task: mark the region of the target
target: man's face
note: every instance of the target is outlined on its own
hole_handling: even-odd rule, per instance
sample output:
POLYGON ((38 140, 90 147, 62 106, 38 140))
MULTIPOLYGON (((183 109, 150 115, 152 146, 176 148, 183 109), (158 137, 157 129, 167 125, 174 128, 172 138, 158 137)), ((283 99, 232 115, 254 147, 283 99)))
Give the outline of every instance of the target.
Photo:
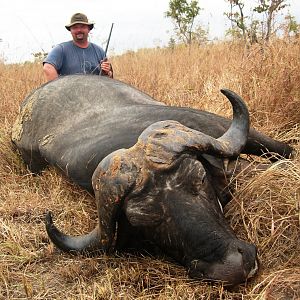
POLYGON ((90 30, 88 25, 82 24, 74 24, 70 29, 73 39, 76 42, 82 42, 87 40, 88 38, 88 34, 90 30))

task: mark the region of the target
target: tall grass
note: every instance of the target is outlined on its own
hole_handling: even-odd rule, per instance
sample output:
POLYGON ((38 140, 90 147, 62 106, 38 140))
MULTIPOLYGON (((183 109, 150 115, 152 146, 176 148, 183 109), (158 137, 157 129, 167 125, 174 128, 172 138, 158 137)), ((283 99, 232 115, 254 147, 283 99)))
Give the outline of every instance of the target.
POLYGON ((239 44, 225 43, 204 46, 199 49, 198 47, 188 48, 180 47, 173 50, 167 49, 143 50, 136 53, 129 53, 113 60, 118 78, 136 86, 168 104, 194 107, 213 111, 217 113, 227 113, 229 107, 220 96, 219 89, 225 87, 233 90, 243 96, 251 110, 253 125, 260 128, 275 129, 290 129, 299 121, 300 113, 298 109, 300 89, 299 56, 300 43, 289 43, 279 40, 267 47, 255 46, 248 50, 239 44))
MULTIPOLYGON (((241 174, 237 179, 234 199, 228 206, 226 213, 227 219, 239 237, 253 242, 258 246, 261 265, 259 274, 251 281, 232 290, 227 290, 220 284, 209 284, 188 279, 185 269, 171 262, 155 258, 120 254, 88 258, 62 254, 49 243, 43 224, 43 216, 46 209, 54 211, 57 225, 73 235, 90 231, 97 222, 94 202, 91 196, 68 181, 51 168, 36 176, 28 172, 10 143, 10 131, 20 103, 29 92, 43 83, 44 79, 40 64, 8 65, 0 64, 0 118, 1 122, 0 137, 0 299, 239 299, 300 299, 300 210, 300 164, 298 154, 294 159, 281 161, 265 171, 256 172, 250 176, 241 174)), ((246 101, 250 109, 252 126, 282 141, 291 143, 299 150, 300 92, 300 41, 289 43, 279 39, 266 47, 254 46, 247 50, 241 44, 225 43, 190 48, 180 47, 173 49, 146 49, 111 58, 113 63, 116 78, 133 85, 159 100, 171 105, 188 106, 211 111, 226 116, 231 116, 230 106, 219 92, 220 88, 228 88, 240 94, 246 101)))

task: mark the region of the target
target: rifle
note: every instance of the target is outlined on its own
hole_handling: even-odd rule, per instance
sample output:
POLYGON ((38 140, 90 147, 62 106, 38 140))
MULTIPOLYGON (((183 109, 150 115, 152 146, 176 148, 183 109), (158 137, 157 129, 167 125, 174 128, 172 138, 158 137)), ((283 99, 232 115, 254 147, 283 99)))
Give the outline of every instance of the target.
MULTIPOLYGON (((106 47, 104 53, 104 57, 103 61, 104 61, 108 58, 106 57, 108 49, 111 36, 113 27, 114 25, 114 23, 112 23, 110 30, 109 36, 107 42, 106 47)), ((99 74, 101 77, 102 73, 102 69, 100 69, 100 74, 99 74)))

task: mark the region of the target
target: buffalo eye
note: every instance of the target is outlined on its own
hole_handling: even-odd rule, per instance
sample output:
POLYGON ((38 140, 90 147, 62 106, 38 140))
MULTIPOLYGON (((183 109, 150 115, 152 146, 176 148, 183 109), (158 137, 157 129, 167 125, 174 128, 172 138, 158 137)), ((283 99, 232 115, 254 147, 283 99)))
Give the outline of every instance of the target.
POLYGON ((203 190, 203 186, 205 185, 206 181, 206 174, 201 174, 199 177, 199 175, 192 178, 190 182, 191 184, 192 193, 194 194, 198 194, 199 192, 203 190))
POLYGON ((177 178, 177 182, 181 182, 187 191, 195 195, 197 195, 201 192, 205 191, 207 186, 207 174, 205 169, 201 162, 199 160, 192 158, 185 158, 181 163, 176 173, 178 175, 177 178))

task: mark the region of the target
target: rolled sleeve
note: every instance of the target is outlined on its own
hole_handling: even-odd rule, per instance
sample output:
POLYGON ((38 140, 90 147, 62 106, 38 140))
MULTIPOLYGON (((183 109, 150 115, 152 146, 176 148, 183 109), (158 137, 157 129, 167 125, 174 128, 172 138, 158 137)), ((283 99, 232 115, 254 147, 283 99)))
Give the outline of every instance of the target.
POLYGON ((51 50, 47 56, 43 61, 43 65, 46 63, 53 65, 56 69, 58 71, 58 73, 62 66, 63 56, 63 50, 61 45, 57 45, 51 50))

